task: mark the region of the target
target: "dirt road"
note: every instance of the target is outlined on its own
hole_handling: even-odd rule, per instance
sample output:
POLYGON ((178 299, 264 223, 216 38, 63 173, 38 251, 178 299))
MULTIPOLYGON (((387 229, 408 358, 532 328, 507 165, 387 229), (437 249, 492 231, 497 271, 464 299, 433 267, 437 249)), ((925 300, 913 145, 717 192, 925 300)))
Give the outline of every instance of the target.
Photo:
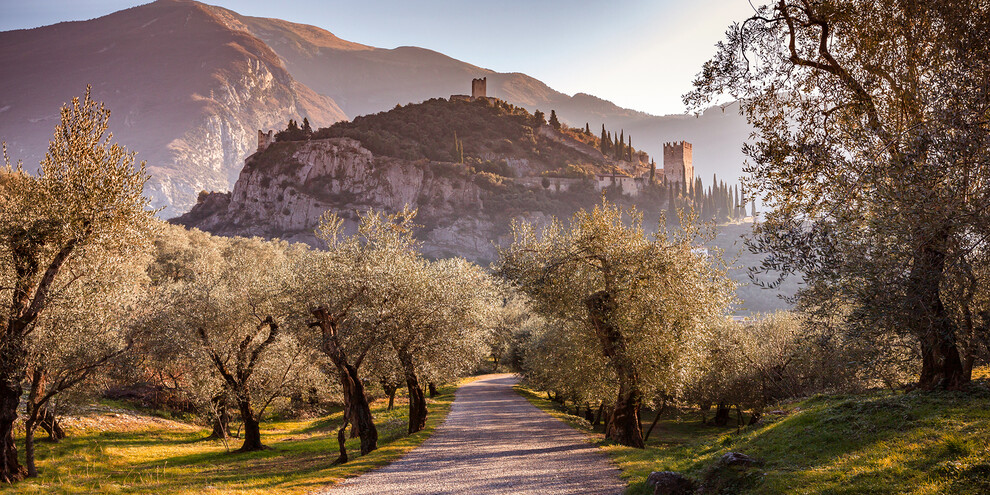
POLYGON ((511 375, 493 375, 462 386, 457 392, 456 399, 446 420, 427 441, 391 465, 352 479, 324 492, 328 495, 417 494, 621 494, 625 486, 613 464, 578 432, 536 408, 511 390, 517 379, 511 375))

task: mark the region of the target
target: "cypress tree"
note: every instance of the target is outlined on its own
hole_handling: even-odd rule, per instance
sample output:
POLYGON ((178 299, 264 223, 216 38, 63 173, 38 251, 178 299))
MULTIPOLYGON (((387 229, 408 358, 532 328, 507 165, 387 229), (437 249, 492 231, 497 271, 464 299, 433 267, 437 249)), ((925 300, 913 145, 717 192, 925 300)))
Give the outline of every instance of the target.
POLYGON ((735 199, 734 204, 735 216, 738 218, 744 217, 745 215, 743 211, 741 211, 742 200, 741 191, 740 185, 737 184, 735 188, 735 199))
POLYGON ((536 110, 534 114, 534 119, 537 125, 537 126, 541 126, 545 124, 546 124, 545 115, 542 111, 538 110, 536 110))
POLYGON ((590 136, 591 135, 589 123, 587 122, 586 121, 585 134, 590 136))
POLYGON ((676 210, 676 196, 674 188, 677 186, 673 183, 669 185, 668 198, 668 202, 666 216, 665 220, 667 225, 673 225, 678 222, 678 218, 676 210))
POLYGON ((552 109, 551 112, 550 116, 549 121, 550 126, 557 130, 561 130, 561 125, 558 119, 554 109, 552 109))

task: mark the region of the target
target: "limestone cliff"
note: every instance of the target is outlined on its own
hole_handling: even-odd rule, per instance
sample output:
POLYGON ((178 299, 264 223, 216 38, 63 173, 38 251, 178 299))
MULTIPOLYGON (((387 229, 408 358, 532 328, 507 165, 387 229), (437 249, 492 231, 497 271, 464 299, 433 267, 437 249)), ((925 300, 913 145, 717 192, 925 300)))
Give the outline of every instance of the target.
MULTIPOLYGON (((524 198, 514 207, 507 207, 505 200, 514 195, 548 197, 548 192, 522 186, 488 173, 477 173, 463 165, 422 160, 413 161, 374 155, 357 141, 347 138, 275 143, 267 149, 248 158, 232 192, 203 194, 190 212, 176 219, 176 223, 224 235, 254 235, 271 238, 275 237, 319 245, 313 231, 321 214, 330 209, 347 218, 350 231, 356 227, 356 212, 371 208, 395 211, 408 204, 418 209, 419 238, 423 241, 424 254, 431 257, 459 256, 482 262, 492 261, 496 255, 495 244, 506 240, 512 218, 522 218, 539 221, 547 216, 534 205, 529 209, 524 198)), ((595 197, 589 182, 587 197, 595 197)))

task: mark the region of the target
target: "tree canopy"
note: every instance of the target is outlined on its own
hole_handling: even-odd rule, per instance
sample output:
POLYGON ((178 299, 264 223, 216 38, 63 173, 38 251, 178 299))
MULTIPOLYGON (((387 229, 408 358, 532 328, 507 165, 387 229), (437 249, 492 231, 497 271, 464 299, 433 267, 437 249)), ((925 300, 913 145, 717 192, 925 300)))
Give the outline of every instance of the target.
MULTIPOLYGON (((771 253, 763 269, 802 273, 809 285, 800 295, 803 307, 822 317, 841 315, 849 332, 880 340, 886 334, 909 336, 916 342, 922 388, 958 387, 970 379, 960 355, 960 340, 967 334, 986 332, 987 321, 957 319, 948 308, 961 304, 947 293, 953 282, 977 276, 968 267, 985 262, 990 229, 990 134, 986 125, 990 100, 990 9, 963 1, 902 2, 887 0, 826 1, 782 0, 759 8, 752 17, 732 26, 713 59, 706 63, 685 100, 696 108, 724 98, 738 99, 759 140, 744 150, 751 159, 746 189, 772 208, 756 231, 753 247, 771 253)), ((979 314, 984 308, 969 307, 957 313, 979 314)))

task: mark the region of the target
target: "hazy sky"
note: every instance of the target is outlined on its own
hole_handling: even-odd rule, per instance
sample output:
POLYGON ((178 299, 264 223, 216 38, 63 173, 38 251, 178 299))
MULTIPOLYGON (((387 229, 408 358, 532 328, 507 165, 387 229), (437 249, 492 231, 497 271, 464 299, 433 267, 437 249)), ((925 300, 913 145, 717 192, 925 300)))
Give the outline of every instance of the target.
MULTIPOLYGON (((386 48, 408 45, 429 48, 470 63, 501 72, 524 72, 567 94, 583 91, 612 101, 622 106, 655 114, 684 113, 681 95, 690 89, 692 80, 732 22, 744 19, 753 11, 748 0, 594 0, 506 0, 486 2, 443 0, 206 0, 245 15, 281 18, 289 21, 317 25, 348 41, 386 48)), ((62 21, 91 19, 146 2, 129 0, 0 0, 0 30, 38 27, 62 21)))

